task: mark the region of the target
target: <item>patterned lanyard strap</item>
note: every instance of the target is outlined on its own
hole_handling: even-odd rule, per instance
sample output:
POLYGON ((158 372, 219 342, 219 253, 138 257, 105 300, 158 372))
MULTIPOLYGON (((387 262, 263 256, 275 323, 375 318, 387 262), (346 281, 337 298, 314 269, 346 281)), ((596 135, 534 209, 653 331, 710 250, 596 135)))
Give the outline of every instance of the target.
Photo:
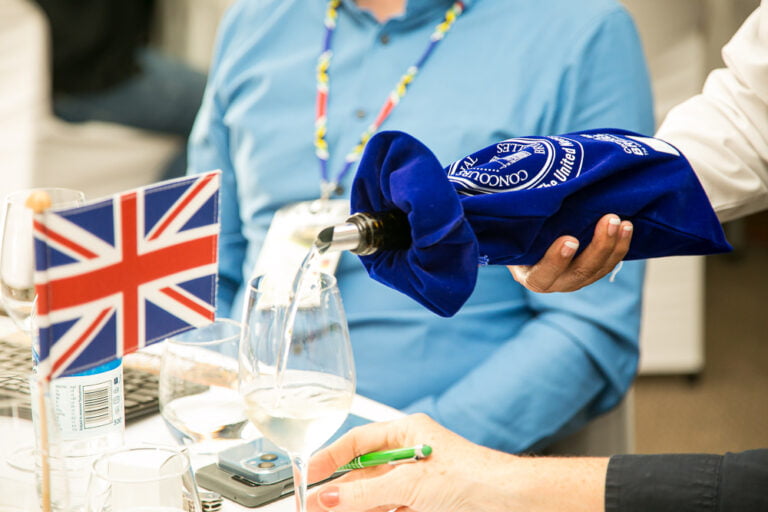
POLYGON ((424 64, 464 10, 464 3, 458 0, 447 10, 443 21, 437 25, 430 37, 428 46, 416 63, 408 68, 387 98, 375 119, 363 132, 357 145, 346 155, 344 166, 334 181, 330 181, 328 173, 328 162, 329 156, 327 138, 327 106, 329 94, 329 83, 328 72, 332 55, 331 43, 338 15, 338 10, 341 0, 329 0, 324 23, 326 28, 323 49, 318 59, 317 68, 317 89, 315 135, 315 151, 319 161, 322 179, 321 190, 321 198, 328 199, 331 195, 340 193, 339 184, 349 171, 354 163, 359 159, 368 140, 376 133, 395 107, 405 95, 408 87, 424 64))

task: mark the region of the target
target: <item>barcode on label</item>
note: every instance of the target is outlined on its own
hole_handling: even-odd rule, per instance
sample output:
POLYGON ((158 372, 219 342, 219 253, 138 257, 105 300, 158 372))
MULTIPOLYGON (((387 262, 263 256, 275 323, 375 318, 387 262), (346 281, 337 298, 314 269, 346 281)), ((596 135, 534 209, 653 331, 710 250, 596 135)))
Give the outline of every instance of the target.
POLYGON ((91 385, 82 386, 83 422, 84 429, 96 428, 112 424, 113 420, 113 410, 111 396, 111 381, 91 385))

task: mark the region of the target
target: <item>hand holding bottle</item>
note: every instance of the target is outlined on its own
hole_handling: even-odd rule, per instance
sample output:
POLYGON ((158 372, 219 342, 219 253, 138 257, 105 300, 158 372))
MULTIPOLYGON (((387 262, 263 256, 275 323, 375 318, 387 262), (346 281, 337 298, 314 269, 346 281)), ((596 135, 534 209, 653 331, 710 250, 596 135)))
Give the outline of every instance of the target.
POLYGON ((602 217, 596 226, 592 240, 582 253, 575 257, 580 242, 574 237, 566 235, 555 240, 540 261, 532 265, 512 265, 507 267, 516 281, 531 291, 542 293, 563 292, 575 291, 593 283, 610 273, 625 257, 629 249, 632 236, 633 227, 631 222, 624 220, 613 214, 609 214, 602 217))
POLYGON ((626 131, 606 129, 543 137, 523 137, 504 140, 480 150, 444 168, 428 148, 409 135, 399 132, 380 132, 371 139, 363 155, 351 190, 352 213, 377 214, 399 210, 410 233, 410 246, 394 250, 383 246, 365 253, 356 249, 371 277, 411 297, 440 316, 453 316, 473 293, 479 265, 512 265, 514 275, 528 287, 537 291, 574 291, 608 273, 620 259, 640 259, 678 255, 708 254, 730 250, 718 220, 700 183, 684 156, 667 142, 626 131), (621 235, 629 225, 621 220, 631 222, 633 243, 621 235), (598 224, 607 211, 616 214, 598 224), (589 244, 597 228, 595 243, 589 244))

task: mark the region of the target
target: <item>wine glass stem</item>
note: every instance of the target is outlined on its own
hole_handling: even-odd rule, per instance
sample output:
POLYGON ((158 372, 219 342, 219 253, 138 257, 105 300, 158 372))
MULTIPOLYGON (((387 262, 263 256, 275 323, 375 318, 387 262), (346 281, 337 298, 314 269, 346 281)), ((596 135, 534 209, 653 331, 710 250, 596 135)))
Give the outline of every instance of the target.
POLYGON ((293 466, 294 486, 296 497, 296 508, 297 512, 306 512, 306 498, 307 490, 308 468, 308 457, 297 455, 293 455, 292 458, 293 466))

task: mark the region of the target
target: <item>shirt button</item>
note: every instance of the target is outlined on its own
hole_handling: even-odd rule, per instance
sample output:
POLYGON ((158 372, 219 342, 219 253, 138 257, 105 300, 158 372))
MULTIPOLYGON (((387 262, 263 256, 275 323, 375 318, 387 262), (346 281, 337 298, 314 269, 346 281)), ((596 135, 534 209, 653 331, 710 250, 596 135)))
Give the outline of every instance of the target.
POLYGON ((381 44, 386 45, 390 42, 390 36, 387 34, 382 34, 379 39, 380 39, 381 44))
POLYGON ((356 109, 354 115, 359 119, 363 119, 367 116, 367 112, 363 109, 356 109))

